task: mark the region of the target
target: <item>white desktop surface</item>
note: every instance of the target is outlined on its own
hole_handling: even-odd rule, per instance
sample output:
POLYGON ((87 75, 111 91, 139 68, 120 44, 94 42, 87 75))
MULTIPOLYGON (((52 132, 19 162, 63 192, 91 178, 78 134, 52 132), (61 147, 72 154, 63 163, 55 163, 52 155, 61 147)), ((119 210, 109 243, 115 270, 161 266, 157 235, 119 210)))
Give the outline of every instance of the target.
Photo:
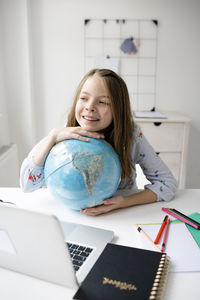
MULTIPOLYGON (((104 215, 93 217, 85 215, 69 209, 63 204, 52 197, 47 189, 41 189, 32 193, 24 193, 18 188, 0 188, 0 199, 13 202, 19 207, 42 211, 54 214, 60 219, 113 230, 116 233, 112 243, 125 245, 134 247, 138 247, 138 243, 137 232, 134 225, 140 223, 162 222, 163 216, 161 209, 164 206, 173 207, 184 212, 186 215, 194 212, 200 212, 200 189, 187 189, 178 191, 175 199, 168 203, 160 202, 132 207, 111 212, 104 215)), ((45 299, 52 300, 63 300, 72 299, 74 292, 63 287, 40 280, 14 272, 0 268, 0 300, 11 300, 15 299, 26 300, 41 300, 45 299)), ((200 300, 200 272, 191 272, 189 273, 169 273, 168 279, 163 300, 172 300, 183 299, 200 300)))

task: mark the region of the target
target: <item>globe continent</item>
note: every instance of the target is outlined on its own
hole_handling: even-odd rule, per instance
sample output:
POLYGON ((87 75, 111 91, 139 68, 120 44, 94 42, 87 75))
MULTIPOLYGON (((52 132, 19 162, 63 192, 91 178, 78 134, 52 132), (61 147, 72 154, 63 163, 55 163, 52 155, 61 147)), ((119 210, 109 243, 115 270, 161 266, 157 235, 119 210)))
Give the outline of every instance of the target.
POLYGON ((115 193, 119 184, 121 175, 121 168, 119 159, 115 151, 108 143, 103 140, 90 138, 90 142, 85 142, 73 139, 60 142, 53 147, 47 156, 44 168, 45 180, 47 186, 55 197, 65 203, 69 208, 78 210, 89 207, 100 205, 104 199, 109 198, 115 193))

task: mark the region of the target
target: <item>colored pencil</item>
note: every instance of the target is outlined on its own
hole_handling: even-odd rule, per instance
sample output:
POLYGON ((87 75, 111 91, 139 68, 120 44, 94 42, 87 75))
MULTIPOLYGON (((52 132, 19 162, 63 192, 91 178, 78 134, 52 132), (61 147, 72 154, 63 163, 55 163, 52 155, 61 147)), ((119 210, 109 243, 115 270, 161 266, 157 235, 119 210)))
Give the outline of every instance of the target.
POLYGON ((140 226, 136 225, 136 227, 138 231, 138 232, 142 233, 142 234, 147 241, 154 247, 156 251, 161 252, 161 249, 157 246, 156 246, 149 236, 144 232, 140 226))
POLYGON ((196 221, 188 216, 185 215, 179 211, 175 209, 170 209, 170 210, 183 217, 184 218, 185 218, 198 226, 200 230, 200 223, 196 221))
POLYGON ((164 251, 166 244, 167 237, 170 221, 169 217, 167 220, 167 224, 164 232, 163 242, 162 243, 161 252, 165 252, 164 251))
POLYGON ((200 226, 196 225, 198 224, 194 224, 197 223, 192 221, 195 221, 188 217, 183 217, 177 213, 175 213, 172 209, 168 208, 164 208, 163 206, 162 210, 164 211, 175 218, 181 220, 183 222, 188 224, 193 227, 197 229, 200 229, 200 226))

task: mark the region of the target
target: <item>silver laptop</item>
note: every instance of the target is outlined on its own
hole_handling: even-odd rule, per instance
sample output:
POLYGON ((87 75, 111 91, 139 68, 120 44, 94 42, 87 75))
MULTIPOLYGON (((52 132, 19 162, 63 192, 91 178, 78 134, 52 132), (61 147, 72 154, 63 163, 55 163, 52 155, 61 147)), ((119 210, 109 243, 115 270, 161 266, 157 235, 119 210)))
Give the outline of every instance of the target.
POLYGON ((79 285, 84 279, 104 249, 107 243, 111 241, 114 235, 112 231, 102 229, 84 225, 65 222, 60 222, 55 216, 38 212, 23 209, 4 204, 0 206, 0 267, 6 268, 44 280, 68 287, 68 288, 77 289, 79 285), (78 262, 78 256, 82 256, 82 262, 78 262))

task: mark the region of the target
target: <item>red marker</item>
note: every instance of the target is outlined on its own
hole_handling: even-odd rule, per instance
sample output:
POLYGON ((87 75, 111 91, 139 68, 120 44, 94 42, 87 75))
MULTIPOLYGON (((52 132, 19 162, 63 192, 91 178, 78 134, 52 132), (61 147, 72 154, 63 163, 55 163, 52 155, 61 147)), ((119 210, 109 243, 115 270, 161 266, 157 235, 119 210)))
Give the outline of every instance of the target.
POLYGON ((160 228, 158 233, 154 242, 154 244, 158 244, 161 236, 163 232, 165 225, 166 227, 168 216, 165 216, 165 217, 160 228))

